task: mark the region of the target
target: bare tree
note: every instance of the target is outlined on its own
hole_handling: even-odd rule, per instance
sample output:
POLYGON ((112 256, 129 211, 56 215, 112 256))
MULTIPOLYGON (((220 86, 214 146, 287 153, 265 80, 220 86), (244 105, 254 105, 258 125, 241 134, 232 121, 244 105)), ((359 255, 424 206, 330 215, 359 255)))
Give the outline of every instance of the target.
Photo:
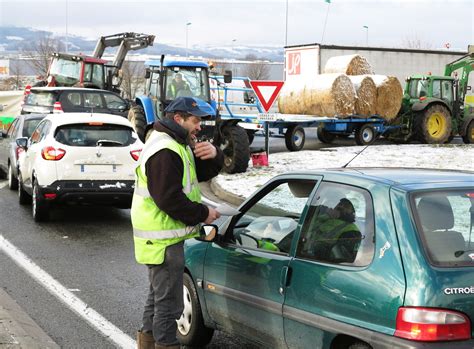
POLYGON ((144 73, 144 67, 139 62, 125 61, 122 67, 122 79, 121 88, 123 97, 127 99, 134 99, 136 95, 139 91, 143 90, 145 82, 144 73))
POLYGON ((30 43, 26 45, 21 48, 21 53, 27 58, 28 58, 31 65, 35 71, 35 73, 42 77, 46 77, 48 70, 52 53, 57 52, 61 52, 64 48, 63 44, 58 38, 54 38, 50 35, 41 34, 37 40, 30 43))
POLYGON ((12 79, 13 84, 13 88, 16 90, 20 90, 22 86, 22 78, 23 73, 20 62, 17 60, 10 60, 9 74, 12 79))
POLYGON ((214 62, 213 65, 212 72, 216 74, 217 75, 222 75, 224 74, 226 70, 230 70, 232 69, 232 65, 230 63, 224 62, 214 62))
POLYGON ((424 42, 416 35, 409 37, 405 37, 402 42, 402 46, 403 48, 412 49, 432 49, 433 45, 432 44, 428 42, 424 42))
POLYGON ((260 61, 256 61, 248 63, 247 63, 244 69, 243 70, 243 74, 248 77, 252 80, 265 80, 269 79, 270 74, 270 70, 269 65, 264 62, 260 61))

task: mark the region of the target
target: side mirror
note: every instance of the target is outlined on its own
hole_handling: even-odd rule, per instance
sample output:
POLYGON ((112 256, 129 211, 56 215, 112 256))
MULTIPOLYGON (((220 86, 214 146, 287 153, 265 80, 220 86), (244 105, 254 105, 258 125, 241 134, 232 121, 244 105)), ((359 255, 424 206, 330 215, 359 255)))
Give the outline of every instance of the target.
POLYGON ((231 83, 232 81, 232 71, 230 70, 226 70, 223 76, 224 78, 224 82, 227 83, 231 83))
POLYGON ((146 69, 145 72, 145 79, 149 79, 151 75, 151 73, 149 69, 146 69))
POLYGON ((202 226, 201 226, 199 234, 200 234, 200 236, 196 238, 201 241, 210 242, 214 242, 218 234, 218 229, 217 225, 211 224, 206 224, 202 226))
POLYGON ((6 138, 7 136, 7 132, 3 130, 0 132, 0 138, 6 138))
POLYGON ((26 151, 27 150, 28 142, 28 138, 26 137, 21 137, 16 139, 16 143, 18 146, 26 151))

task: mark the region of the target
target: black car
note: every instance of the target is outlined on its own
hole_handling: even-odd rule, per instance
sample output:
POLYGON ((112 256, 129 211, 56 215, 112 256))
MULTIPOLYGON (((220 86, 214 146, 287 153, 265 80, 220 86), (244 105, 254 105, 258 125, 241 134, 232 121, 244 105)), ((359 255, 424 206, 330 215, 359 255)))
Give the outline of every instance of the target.
POLYGON ((16 139, 20 137, 30 137, 32 133, 38 124, 47 114, 29 114, 17 116, 6 131, 0 131, 0 176, 6 173, 8 180, 8 185, 11 190, 16 190, 18 187, 18 166, 17 162, 20 150, 16 143, 16 139))
POLYGON ((32 87, 26 97, 21 112, 22 114, 35 113, 51 113, 74 112, 89 112, 114 114, 127 117, 130 105, 128 101, 122 98, 115 93, 109 91, 93 89, 62 87, 32 87))

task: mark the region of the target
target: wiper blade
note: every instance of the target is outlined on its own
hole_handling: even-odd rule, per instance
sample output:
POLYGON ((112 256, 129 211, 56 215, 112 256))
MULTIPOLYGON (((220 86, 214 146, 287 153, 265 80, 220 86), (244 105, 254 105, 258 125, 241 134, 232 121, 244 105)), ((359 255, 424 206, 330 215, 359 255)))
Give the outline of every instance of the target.
POLYGON ((111 140, 98 140, 96 143, 97 146, 111 147, 116 146, 122 146, 123 144, 122 142, 111 140))

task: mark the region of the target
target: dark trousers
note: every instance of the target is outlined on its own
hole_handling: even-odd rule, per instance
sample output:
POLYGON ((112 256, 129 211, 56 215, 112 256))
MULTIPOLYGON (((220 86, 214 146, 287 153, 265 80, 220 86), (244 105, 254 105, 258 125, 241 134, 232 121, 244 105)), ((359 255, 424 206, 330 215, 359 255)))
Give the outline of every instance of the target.
POLYGON ((184 241, 167 247, 163 264, 159 265, 148 265, 149 279, 150 288, 143 315, 143 326, 142 331, 147 332, 152 332, 156 343, 165 346, 177 345, 179 343, 176 337, 177 325, 176 320, 179 319, 183 311, 183 284, 184 262, 184 241))

